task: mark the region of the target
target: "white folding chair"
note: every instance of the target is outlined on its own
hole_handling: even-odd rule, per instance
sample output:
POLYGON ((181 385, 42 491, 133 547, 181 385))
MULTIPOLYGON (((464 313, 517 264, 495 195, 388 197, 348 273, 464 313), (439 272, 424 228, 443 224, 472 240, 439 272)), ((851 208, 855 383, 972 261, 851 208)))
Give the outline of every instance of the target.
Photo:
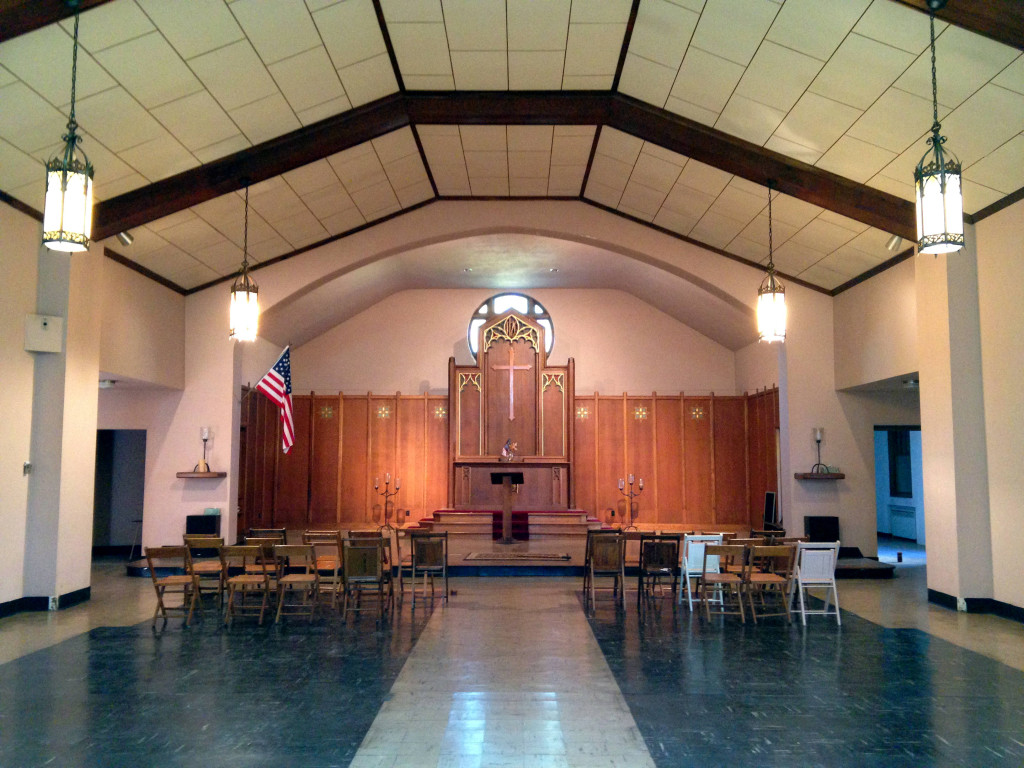
POLYGON ((837 621, 837 625, 841 625, 841 620, 838 597, 835 580, 835 571, 840 541, 826 543, 814 542, 797 542, 796 591, 799 595, 799 608, 802 624, 806 625, 806 615, 834 615, 837 621), (806 607, 805 591, 811 588, 825 588, 824 605, 822 609, 811 610, 806 607), (830 612, 830 603, 834 606, 830 612))
MULTIPOLYGON (((684 586, 687 592, 688 608, 692 611, 694 595, 699 586, 695 583, 700 579, 704 565, 704 547, 708 544, 722 544, 723 540, 722 533, 716 534, 690 534, 685 536, 683 542, 683 567, 684 577, 680 579, 677 603, 681 604, 684 586)), ((718 569, 718 558, 714 557, 709 560, 709 568, 718 569)), ((716 600, 721 601, 720 593, 716 600)))

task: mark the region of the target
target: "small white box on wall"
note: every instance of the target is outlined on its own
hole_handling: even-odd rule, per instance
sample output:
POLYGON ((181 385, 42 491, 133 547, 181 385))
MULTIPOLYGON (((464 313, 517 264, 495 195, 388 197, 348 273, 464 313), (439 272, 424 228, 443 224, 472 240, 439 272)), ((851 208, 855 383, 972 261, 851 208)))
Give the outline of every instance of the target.
POLYGON ((24 347, 26 351, 35 352, 60 353, 63 347, 63 330, 64 318, 57 316, 35 315, 27 315, 25 319, 25 338, 24 347))

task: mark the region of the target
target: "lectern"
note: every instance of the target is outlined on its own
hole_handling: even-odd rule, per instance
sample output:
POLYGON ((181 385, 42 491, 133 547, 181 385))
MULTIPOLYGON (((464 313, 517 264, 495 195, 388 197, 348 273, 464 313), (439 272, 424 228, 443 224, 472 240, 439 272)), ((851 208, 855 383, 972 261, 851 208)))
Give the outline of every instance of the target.
POLYGON ((502 536, 500 544, 513 544, 511 515, 512 507, 512 486, 524 484, 524 472, 491 472, 491 485, 503 485, 502 500, 502 536))

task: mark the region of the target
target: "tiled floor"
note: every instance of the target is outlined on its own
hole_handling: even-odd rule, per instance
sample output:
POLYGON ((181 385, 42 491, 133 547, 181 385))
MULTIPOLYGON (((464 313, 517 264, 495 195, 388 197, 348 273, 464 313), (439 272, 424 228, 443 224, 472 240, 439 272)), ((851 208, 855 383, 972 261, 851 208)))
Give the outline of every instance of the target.
POLYGON ((450 605, 403 607, 389 624, 378 628, 371 617, 264 628, 242 623, 227 631, 211 619, 186 630, 174 619, 163 632, 151 632, 152 589, 148 580, 120 577, 121 563, 95 568, 92 602, 55 614, 21 614, 0 621, 0 727, 0 766, 18 768, 40 765, 79 766, 441 766, 592 767, 757 765, 814 766, 1024 765, 1024 626, 993 617, 959 614, 924 603, 924 567, 900 565, 895 580, 839 583, 844 626, 813 618, 806 629, 774 619, 755 628, 717 619, 708 626, 667 601, 640 617, 630 594, 624 611, 601 599, 592 617, 583 613, 577 578, 457 579, 450 605))

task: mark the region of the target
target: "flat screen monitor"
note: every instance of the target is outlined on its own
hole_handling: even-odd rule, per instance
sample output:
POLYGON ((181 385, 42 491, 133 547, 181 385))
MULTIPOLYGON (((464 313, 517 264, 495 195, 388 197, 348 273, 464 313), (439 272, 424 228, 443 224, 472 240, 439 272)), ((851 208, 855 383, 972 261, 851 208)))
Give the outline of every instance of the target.
POLYGON ((766 490, 765 495, 763 520, 765 529, 776 524, 776 492, 766 490))

